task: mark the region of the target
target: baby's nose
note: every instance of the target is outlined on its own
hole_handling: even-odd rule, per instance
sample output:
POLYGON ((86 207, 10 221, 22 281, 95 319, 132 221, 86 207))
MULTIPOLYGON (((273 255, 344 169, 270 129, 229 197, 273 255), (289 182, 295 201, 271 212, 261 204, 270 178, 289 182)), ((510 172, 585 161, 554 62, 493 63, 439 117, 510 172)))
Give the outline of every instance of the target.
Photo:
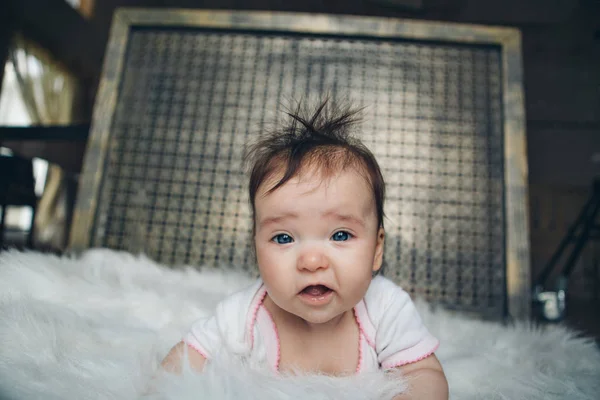
POLYGON ((305 251, 299 256, 298 263, 298 269, 308 271, 315 271, 321 269, 328 268, 329 264, 328 260, 324 253, 318 249, 312 248, 305 251))

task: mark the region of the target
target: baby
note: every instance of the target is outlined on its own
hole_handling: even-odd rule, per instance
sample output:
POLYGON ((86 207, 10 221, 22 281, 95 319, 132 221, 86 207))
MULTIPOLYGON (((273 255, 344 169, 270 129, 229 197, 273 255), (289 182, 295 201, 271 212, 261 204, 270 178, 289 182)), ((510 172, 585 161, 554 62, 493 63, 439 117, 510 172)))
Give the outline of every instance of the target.
POLYGON ((251 365, 265 366, 276 372, 315 372, 333 375, 345 375, 375 370, 398 371, 409 383, 410 391, 396 399, 448 399, 448 386, 442 367, 434 354, 439 341, 428 332, 408 294, 390 280, 376 274, 382 266, 384 243, 384 205, 385 184, 378 164, 372 153, 360 142, 349 135, 357 120, 357 112, 347 108, 336 108, 325 101, 308 117, 290 113, 291 123, 285 129, 263 136, 250 148, 247 158, 251 166, 249 194, 254 220, 253 237, 260 279, 250 287, 231 296, 219 304, 214 315, 194 323, 189 332, 168 354, 162 364, 167 371, 179 373, 187 346, 190 365, 199 371, 223 347, 246 358, 251 365))

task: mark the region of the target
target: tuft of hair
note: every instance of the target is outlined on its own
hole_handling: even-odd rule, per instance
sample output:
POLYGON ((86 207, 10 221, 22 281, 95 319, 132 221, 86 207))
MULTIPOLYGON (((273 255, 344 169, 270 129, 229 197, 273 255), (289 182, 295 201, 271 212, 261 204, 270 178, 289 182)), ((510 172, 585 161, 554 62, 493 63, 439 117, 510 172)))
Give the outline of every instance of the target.
POLYGON ((363 175, 373 191, 379 226, 383 227, 384 211, 385 185, 380 168, 373 154, 354 134, 360 122, 361 109, 353 108, 349 101, 338 105, 327 98, 311 110, 299 102, 294 110, 286 111, 290 123, 264 134, 248 147, 244 159, 250 170, 249 195, 253 216, 255 211, 255 197, 260 186, 275 173, 285 169, 283 176, 266 193, 273 192, 300 173, 304 167, 309 166, 316 168, 325 176, 331 176, 348 168, 354 168, 363 175))

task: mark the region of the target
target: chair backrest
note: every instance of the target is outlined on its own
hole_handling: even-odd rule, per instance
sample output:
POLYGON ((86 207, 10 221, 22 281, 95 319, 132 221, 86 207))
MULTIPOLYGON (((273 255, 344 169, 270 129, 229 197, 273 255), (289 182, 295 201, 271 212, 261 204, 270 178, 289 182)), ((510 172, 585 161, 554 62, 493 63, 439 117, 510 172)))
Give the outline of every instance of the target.
POLYGON ((519 32, 510 29, 366 18, 235 12, 125 10, 116 14, 81 181, 71 239, 72 250, 100 246, 146 253, 163 263, 223 266, 230 264, 255 272, 251 238, 251 223, 241 158, 246 142, 263 131, 269 122, 281 120, 286 99, 316 98, 326 93, 349 97, 365 108, 362 138, 378 158, 388 184, 386 231, 386 273, 413 293, 431 301, 494 318, 529 314, 529 272, 525 153, 519 32))

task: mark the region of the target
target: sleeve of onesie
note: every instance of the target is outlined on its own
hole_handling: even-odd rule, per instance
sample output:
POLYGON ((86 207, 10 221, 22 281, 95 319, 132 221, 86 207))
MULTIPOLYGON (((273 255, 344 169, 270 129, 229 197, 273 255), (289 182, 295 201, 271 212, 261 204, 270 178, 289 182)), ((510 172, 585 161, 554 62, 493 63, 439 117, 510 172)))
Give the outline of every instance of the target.
POLYGON ((212 359, 215 351, 221 347, 221 339, 217 322, 217 318, 213 314, 213 316, 201 319, 195 322, 188 333, 184 336, 183 340, 186 344, 200 353, 205 359, 212 359))
POLYGON ((197 351, 207 359, 215 358, 217 352, 225 349, 236 354, 246 354, 251 346, 247 340, 245 329, 250 305, 257 300, 257 293, 263 282, 259 280, 252 285, 223 299, 216 307, 214 315, 194 322, 189 331, 183 338, 183 342, 197 351))
POLYGON ((439 345, 439 341, 430 333, 423 323, 417 310, 408 293, 391 281, 382 277, 375 277, 374 281, 375 285, 372 298, 370 303, 376 305, 369 312, 372 316, 376 331, 375 345, 379 363, 383 369, 389 369, 422 360, 435 352, 439 345))

